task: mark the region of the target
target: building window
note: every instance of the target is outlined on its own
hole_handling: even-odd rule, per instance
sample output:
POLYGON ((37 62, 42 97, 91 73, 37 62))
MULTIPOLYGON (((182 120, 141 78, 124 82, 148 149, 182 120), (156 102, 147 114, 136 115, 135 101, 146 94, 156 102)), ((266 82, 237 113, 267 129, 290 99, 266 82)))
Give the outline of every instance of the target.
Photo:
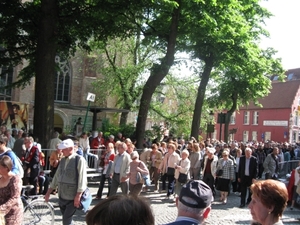
POLYGON ((265 141, 270 141, 271 139, 271 132, 265 132, 265 141))
POLYGON ((243 131, 243 142, 248 142, 249 140, 249 131, 243 131))
POLYGON ((289 73, 291 74, 288 74, 288 80, 292 80, 294 74, 293 73, 289 73))
POLYGON ((249 125, 249 116, 250 112, 248 111, 244 111, 244 123, 245 125, 249 125))
POLYGON ((257 131, 252 131, 252 139, 253 141, 257 141, 257 131))
POLYGON ((298 126, 298 122, 299 118, 298 111, 295 112, 294 121, 294 125, 297 126, 298 126))
POLYGON ((254 111, 253 114, 253 125, 258 125, 258 121, 259 113, 258 111, 254 111))
POLYGON ((236 114, 234 111, 230 118, 230 124, 235 124, 236 120, 236 114))
POLYGON ((63 102, 68 103, 69 101, 70 93, 71 77, 71 73, 70 66, 67 60, 64 60, 64 61, 58 56, 56 56, 55 59, 56 64, 58 65, 59 69, 56 74, 55 85, 54 100, 57 102, 63 102))
POLYGON ((2 69, 0 66, 0 79, 1 77, 0 84, 0 100, 2 100, 11 101, 12 89, 13 88, 10 88, 4 89, 4 87, 12 83, 13 75, 13 68, 2 67, 2 69))

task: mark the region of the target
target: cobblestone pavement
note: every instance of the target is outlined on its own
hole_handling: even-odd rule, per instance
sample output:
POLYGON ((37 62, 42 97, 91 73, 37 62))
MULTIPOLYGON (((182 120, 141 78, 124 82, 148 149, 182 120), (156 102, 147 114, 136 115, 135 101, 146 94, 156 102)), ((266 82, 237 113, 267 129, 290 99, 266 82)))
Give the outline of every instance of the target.
MULTIPOLYGON (((226 205, 221 204, 217 199, 218 197, 217 195, 216 200, 212 205, 212 210, 205 224, 218 225, 231 225, 229 224, 249 225, 251 222, 251 216, 247 207, 241 209, 238 207, 240 204, 240 199, 238 195, 230 194, 226 205)), ((166 193, 155 193, 151 191, 146 194, 144 193, 140 194, 147 199, 148 199, 150 203, 155 216, 156 224, 164 224, 175 220, 177 215, 177 209, 173 200, 165 200, 166 193)), ((300 225, 300 220, 296 218, 300 218, 300 210, 298 209, 290 210, 288 207, 284 212, 282 220, 285 225, 300 225)), ((60 211, 58 207, 58 201, 57 196, 52 195, 50 200, 55 208, 55 225, 61 224, 61 216, 60 211)), ((74 217, 74 225, 80 225, 85 224, 85 215, 82 211, 77 211, 74 217)), ((94 197, 98 187, 96 182, 92 183, 89 183, 89 186, 94 197)), ((91 208, 96 204, 102 200, 93 200, 91 208)), ((104 189, 103 197, 105 197, 108 189, 104 189)))

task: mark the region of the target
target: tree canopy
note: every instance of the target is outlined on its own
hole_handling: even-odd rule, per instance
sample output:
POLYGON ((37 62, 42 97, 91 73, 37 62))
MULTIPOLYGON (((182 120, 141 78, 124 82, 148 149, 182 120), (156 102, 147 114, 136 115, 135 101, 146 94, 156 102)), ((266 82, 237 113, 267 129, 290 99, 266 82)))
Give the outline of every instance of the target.
POLYGON ((30 82, 31 78, 35 76, 35 102, 34 133, 38 135, 43 146, 49 138, 53 128, 54 98, 55 58, 57 54, 67 57, 72 54, 79 48, 90 51, 95 43, 101 44, 111 66, 105 70, 109 74, 114 74, 123 92, 122 106, 130 108, 139 92, 135 81, 145 67, 140 49, 145 54, 148 46, 160 53, 151 57, 151 64, 147 65, 150 74, 142 89, 136 128, 137 140, 137 147, 141 147, 143 142, 147 117, 153 95, 168 74, 175 61, 176 52, 188 52, 195 58, 200 60, 198 67, 200 68, 199 77, 201 81, 198 89, 198 93, 195 103, 191 132, 191 136, 198 136, 206 88, 212 72, 221 70, 226 79, 243 80, 249 83, 257 83, 265 73, 279 66, 278 62, 272 64, 273 51, 263 51, 257 46, 261 35, 267 35, 266 31, 261 28, 261 23, 271 15, 258 4, 259 0, 233 0, 215 1, 193 0, 189 1, 175 0, 162 0, 158 1, 144 0, 93 0, 35 0, 24 2, 17 0, 1 0, 0 5, 0 43, 3 49, 0 59, 0 66, 15 66, 21 64, 25 65, 14 85, 23 86, 30 82), (127 67, 117 67, 116 56, 116 49, 122 47, 120 42, 125 40, 129 42, 136 54, 132 54, 127 67), (108 45, 111 40, 116 40, 115 47, 108 45), (263 57, 265 64, 259 63, 263 57), (129 75, 136 74, 128 80, 129 75))
MULTIPOLYGON (((0 66, 15 66, 23 63, 24 66, 18 77, 18 80, 12 85, 23 86, 30 82, 31 78, 35 76, 35 101, 34 132, 39 138, 42 145, 48 140, 53 129, 54 103, 54 82, 56 66, 54 57, 58 54, 67 57, 75 52, 78 47, 89 50, 88 40, 92 37, 97 40, 105 40, 116 37, 121 38, 126 38, 132 35, 132 32, 136 32, 136 19, 148 11, 147 9, 153 4, 152 1, 109 1, 97 0, 93 1, 85 0, 76 0, 72 1, 64 0, 36 0, 23 2, 18 0, 4 0, 0 2, 0 43, 3 48, 0 60, 0 66)), ((160 4, 165 4, 169 5, 174 3, 168 1, 158 1, 156 7, 160 4)))

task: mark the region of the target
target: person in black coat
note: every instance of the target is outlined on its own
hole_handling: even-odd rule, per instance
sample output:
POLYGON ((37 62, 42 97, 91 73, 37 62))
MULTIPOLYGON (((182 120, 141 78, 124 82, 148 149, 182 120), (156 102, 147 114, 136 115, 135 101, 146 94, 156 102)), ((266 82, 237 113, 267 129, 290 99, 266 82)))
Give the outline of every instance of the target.
POLYGON ((245 207, 247 191, 248 189, 248 193, 247 204, 249 204, 251 200, 251 193, 249 189, 249 188, 253 182, 256 178, 257 172, 257 161, 256 157, 252 156, 252 152, 251 148, 246 148, 245 151, 245 155, 240 158, 238 174, 238 182, 240 183, 241 193, 241 203, 240 208, 241 208, 245 207))

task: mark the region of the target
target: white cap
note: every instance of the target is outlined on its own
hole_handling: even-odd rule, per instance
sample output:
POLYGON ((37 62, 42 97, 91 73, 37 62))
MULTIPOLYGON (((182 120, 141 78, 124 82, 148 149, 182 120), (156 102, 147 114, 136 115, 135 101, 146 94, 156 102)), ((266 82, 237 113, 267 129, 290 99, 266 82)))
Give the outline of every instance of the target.
POLYGON ((212 154, 214 154, 216 150, 214 149, 216 148, 210 147, 212 148, 207 147, 207 151, 212 154))
POLYGON ((74 147, 74 143, 73 140, 69 139, 67 139, 58 144, 57 148, 59 149, 63 149, 67 148, 74 147))

